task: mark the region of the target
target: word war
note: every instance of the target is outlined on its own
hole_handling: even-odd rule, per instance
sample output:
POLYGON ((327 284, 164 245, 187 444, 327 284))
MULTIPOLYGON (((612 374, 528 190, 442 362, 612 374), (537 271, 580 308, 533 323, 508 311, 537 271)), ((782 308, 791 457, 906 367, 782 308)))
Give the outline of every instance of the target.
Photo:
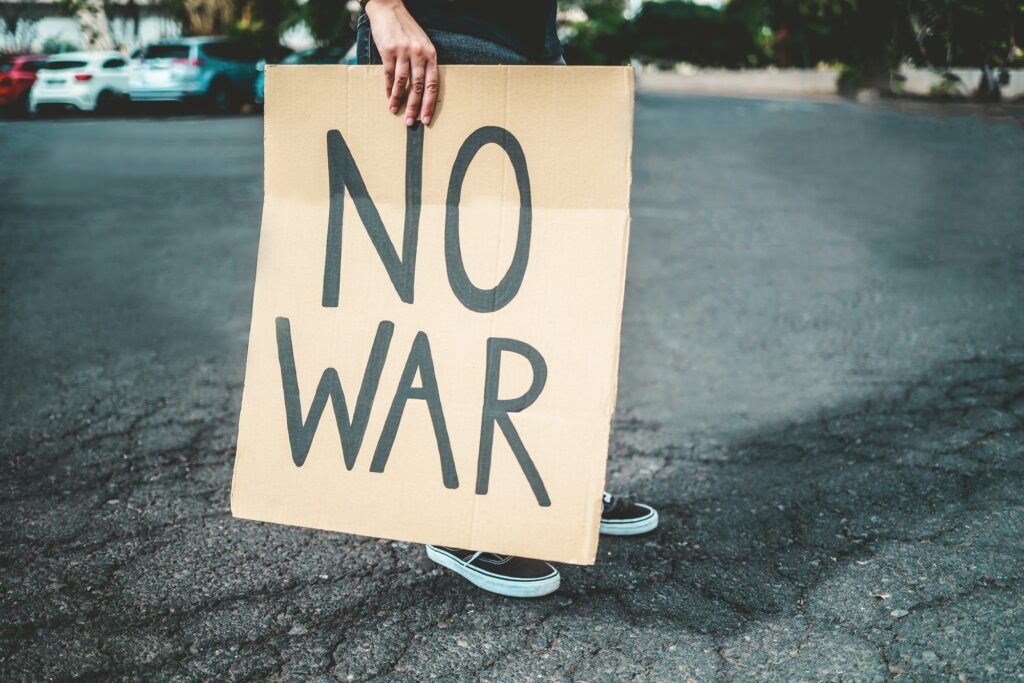
MULTIPOLYGON (((488 314, 504 307, 517 295, 527 269, 532 225, 531 196, 525 155, 514 135, 502 128, 488 125, 473 132, 458 151, 451 171, 445 221, 445 264, 451 290, 467 310, 488 314), (464 179, 476 154, 487 144, 495 144, 505 151, 513 168, 519 192, 519 223, 515 251, 509 268, 493 289, 480 289, 470 281, 462 257, 459 232, 459 207, 464 179)), ((418 125, 407 131, 405 218, 401 258, 388 234, 343 135, 333 129, 326 134, 330 196, 322 298, 323 308, 339 308, 342 255, 342 229, 346 189, 398 296, 405 304, 413 304, 422 183, 423 127, 418 125)), ((356 464, 391 343, 395 324, 386 320, 379 323, 351 414, 336 368, 326 368, 322 374, 306 417, 302 413, 290 320, 279 316, 275 324, 288 434, 293 461, 298 468, 304 464, 328 400, 332 403, 344 465, 350 472, 356 464)), ((480 495, 488 493, 495 424, 504 435, 540 506, 551 506, 550 498, 539 473, 509 415, 524 410, 537 400, 547 380, 547 364, 539 351, 521 340, 493 337, 486 340, 486 364, 475 492, 480 495), (527 360, 533 372, 531 386, 521 397, 498 399, 502 352, 518 354, 527 360)), ((370 473, 384 473, 408 400, 423 400, 428 408, 439 455, 442 481, 446 488, 457 489, 459 484, 427 333, 417 332, 370 463, 370 473), (423 386, 412 386, 418 375, 423 386)))

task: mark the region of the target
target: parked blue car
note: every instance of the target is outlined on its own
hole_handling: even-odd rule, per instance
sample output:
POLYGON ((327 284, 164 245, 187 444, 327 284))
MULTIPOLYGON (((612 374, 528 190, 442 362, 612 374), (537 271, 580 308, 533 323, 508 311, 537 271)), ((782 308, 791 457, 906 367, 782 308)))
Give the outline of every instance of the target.
POLYGON ((257 66, 262 56, 254 45, 236 39, 212 37, 196 37, 161 42, 148 45, 140 51, 131 71, 129 94, 133 102, 171 101, 198 103, 212 113, 235 113, 244 104, 251 101, 255 82, 258 74, 257 66))
MULTIPOLYGON (((356 64, 356 51, 354 45, 348 49, 330 46, 324 46, 293 53, 284 57, 279 63, 283 65, 293 64, 356 64)), ((258 73, 254 87, 254 102, 260 106, 264 103, 264 75, 266 63, 264 59, 257 65, 258 73)))

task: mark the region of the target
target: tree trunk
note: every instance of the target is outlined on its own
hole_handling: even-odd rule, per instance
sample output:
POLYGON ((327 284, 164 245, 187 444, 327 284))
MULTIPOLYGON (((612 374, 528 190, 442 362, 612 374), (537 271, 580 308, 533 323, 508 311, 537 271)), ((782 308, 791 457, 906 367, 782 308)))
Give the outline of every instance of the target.
POLYGON ((85 50, 114 50, 115 46, 111 35, 107 17, 102 0, 81 0, 77 4, 75 15, 85 39, 85 50))

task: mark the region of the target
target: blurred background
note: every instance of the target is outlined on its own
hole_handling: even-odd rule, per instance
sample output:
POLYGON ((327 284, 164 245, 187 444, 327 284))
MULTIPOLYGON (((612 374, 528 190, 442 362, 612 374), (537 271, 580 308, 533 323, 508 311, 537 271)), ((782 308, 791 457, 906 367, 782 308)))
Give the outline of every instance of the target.
MULTIPOLYGON (((746 91, 803 94, 875 94, 946 99, 1014 100, 1024 95, 1021 37, 1024 32, 1024 2, 1016 0, 670 0, 663 2, 628 0, 581 0, 560 2, 559 26, 569 64, 631 64, 652 74, 654 87, 672 73, 672 87, 700 91, 746 91)), ((262 101, 261 69, 266 62, 335 63, 350 60, 358 2, 337 0, 0 0, 0 105, 9 116, 43 110, 119 110, 132 101, 187 101, 217 112, 230 112, 262 101), (193 40, 211 36, 223 37, 222 41, 193 40), (38 79, 40 69, 51 78, 38 79)))
POLYGON ((560 28, 570 64, 633 64, 637 71, 629 261, 607 488, 638 495, 660 510, 661 526, 650 536, 603 543, 594 567, 562 567, 563 587, 551 598, 523 603, 475 591, 428 561, 416 545, 232 519, 229 498, 263 198, 263 65, 349 62, 357 7, 335 0, 0 0, 0 356, 0 680, 547 681, 1024 681, 1024 192, 1024 75, 1021 0, 733 0, 722 3, 590 1, 560 3, 560 28))

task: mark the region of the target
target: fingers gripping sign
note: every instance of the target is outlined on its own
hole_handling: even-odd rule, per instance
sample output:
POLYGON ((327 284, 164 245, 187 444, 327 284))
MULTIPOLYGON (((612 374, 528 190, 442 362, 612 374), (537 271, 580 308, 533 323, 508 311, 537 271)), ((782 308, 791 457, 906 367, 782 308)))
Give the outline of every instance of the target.
POLYGON ((426 34, 409 13, 400 0, 372 0, 365 5, 374 41, 380 53, 385 72, 385 87, 388 109, 393 115, 402 112, 404 102, 404 121, 407 126, 413 126, 418 119, 428 125, 433 117, 440 85, 436 51, 426 34))
POLYGON ((397 113, 405 96, 410 74, 409 62, 405 54, 399 53, 395 59, 393 85, 390 95, 389 104, 389 110, 393 113, 397 113))
POLYGON ((405 125, 410 126, 419 118, 424 86, 426 65, 422 53, 418 52, 412 55, 410 60, 411 68, 411 80, 408 92, 408 97, 405 115, 405 125))
POLYGON ((431 59, 427 62, 422 109, 422 120, 425 125, 429 125, 432 120, 440 88, 440 81, 436 55, 431 51, 431 59))

